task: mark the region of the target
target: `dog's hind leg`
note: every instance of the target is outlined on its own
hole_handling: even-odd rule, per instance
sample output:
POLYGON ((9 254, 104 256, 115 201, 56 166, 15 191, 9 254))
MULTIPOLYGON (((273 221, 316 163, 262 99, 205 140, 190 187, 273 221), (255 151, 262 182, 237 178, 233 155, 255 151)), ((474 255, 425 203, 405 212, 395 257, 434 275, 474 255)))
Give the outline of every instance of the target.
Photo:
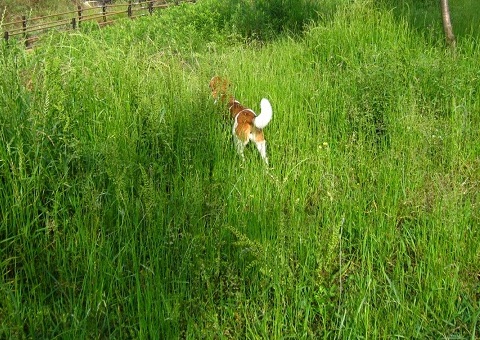
POLYGON ((238 153, 241 157, 242 161, 244 161, 244 155, 245 143, 235 135, 234 134, 235 145, 238 153))
POLYGON ((265 162, 268 167, 268 159, 266 153, 266 141, 264 140, 260 141, 255 141, 255 144, 262 158, 265 162))

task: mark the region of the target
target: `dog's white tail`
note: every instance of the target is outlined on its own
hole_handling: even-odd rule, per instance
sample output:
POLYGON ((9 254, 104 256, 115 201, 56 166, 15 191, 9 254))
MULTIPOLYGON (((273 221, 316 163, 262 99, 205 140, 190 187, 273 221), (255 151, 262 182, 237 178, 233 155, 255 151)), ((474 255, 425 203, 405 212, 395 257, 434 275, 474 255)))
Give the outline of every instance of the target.
POLYGON ((270 103, 267 99, 263 98, 261 101, 260 105, 261 107, 261 111, 259 115, 255 118, 254 123, 255 127, 259 128, 257 129, 262 129, 266 127, 272 118, 273 111, 270 103))

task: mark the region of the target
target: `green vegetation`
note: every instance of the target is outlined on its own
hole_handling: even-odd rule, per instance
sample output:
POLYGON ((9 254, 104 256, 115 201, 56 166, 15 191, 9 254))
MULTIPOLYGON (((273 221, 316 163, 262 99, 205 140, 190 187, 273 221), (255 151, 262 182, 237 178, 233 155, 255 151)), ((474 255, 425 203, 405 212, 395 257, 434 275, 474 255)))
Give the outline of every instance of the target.
MULTIPOLYGON (((393 13, 398 16, 407 19, 412 27, 419 31, 424 33, 426 37, 431 36, 437 38, 443 34, 442 22, 439 1, 435 0, 379 0, 379 3, 383 3, 387 8, 391 8, 393 13)), ((454 33, 461 39, 467 36, 474 36, 478 39, 480 36, 480 2, 468 0, 449 0, 449 5, 451 13, 451 17, 454 33)))
POLYGON ((443 38, 417 31, 406 17, 366 0, 324 3, 315 17, 293 18, 286 27, 269 22, 251 29, 248 12, 244 22, 213 0, 203 0, 194 5, 181 5, 138 20, 125 20, 102 30, 90 24, 75 32, 48 35, 29 53, 20 46, 2 44, 0 52, 0 296, 0 338, 272 338, 476 338, 480 336, 480 143, 480 50, 474 36, 463 36, 454 55, 443 47, 443 38), (271 168, 265 168, 254 147, 247 148, 245 163, 236 155, 224 109, 213 104, 207 85, 213 75, 228 76, 240 101, 257 110, 262 97, 270 98, 275 114, 266 131, 271 168))

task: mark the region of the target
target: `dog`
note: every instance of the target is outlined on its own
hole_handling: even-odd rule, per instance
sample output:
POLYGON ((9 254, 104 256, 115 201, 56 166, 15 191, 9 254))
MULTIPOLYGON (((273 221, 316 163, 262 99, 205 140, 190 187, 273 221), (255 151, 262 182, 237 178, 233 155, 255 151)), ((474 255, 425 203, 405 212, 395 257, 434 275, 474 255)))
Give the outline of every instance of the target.
POLYGON ((263 129, 268 125, 272 118, 273 112, 272 107, 268 99, 263 98, 260 103, 261 110, 258 117, 253 110, 244 106, 238 101, 234 97, 229 91, 230 84, 228 80, 215 75, 211 80, 209 84, 215 103, 221 102, 227 105, 230 115, 234 122, 232 130, 236 147, 239 154, 244 160, 244 151, 245 147, 250 141, 254 142, 263 160, 267 166, 269 165, 266 149, 266 141, 264 136, 263 129))

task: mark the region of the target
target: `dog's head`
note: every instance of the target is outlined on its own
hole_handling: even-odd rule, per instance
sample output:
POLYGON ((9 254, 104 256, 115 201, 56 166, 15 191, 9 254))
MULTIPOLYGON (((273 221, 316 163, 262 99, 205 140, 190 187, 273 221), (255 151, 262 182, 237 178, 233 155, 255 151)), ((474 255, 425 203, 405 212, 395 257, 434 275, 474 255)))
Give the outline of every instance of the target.
POLYGON ((209 84, 211 90, 212 96, 216 104, 219 100, 224 102, 229 99, 229 86, 230 84, 228 80, 220 77, 218 76, 214 76, 211 80, 209 84))

